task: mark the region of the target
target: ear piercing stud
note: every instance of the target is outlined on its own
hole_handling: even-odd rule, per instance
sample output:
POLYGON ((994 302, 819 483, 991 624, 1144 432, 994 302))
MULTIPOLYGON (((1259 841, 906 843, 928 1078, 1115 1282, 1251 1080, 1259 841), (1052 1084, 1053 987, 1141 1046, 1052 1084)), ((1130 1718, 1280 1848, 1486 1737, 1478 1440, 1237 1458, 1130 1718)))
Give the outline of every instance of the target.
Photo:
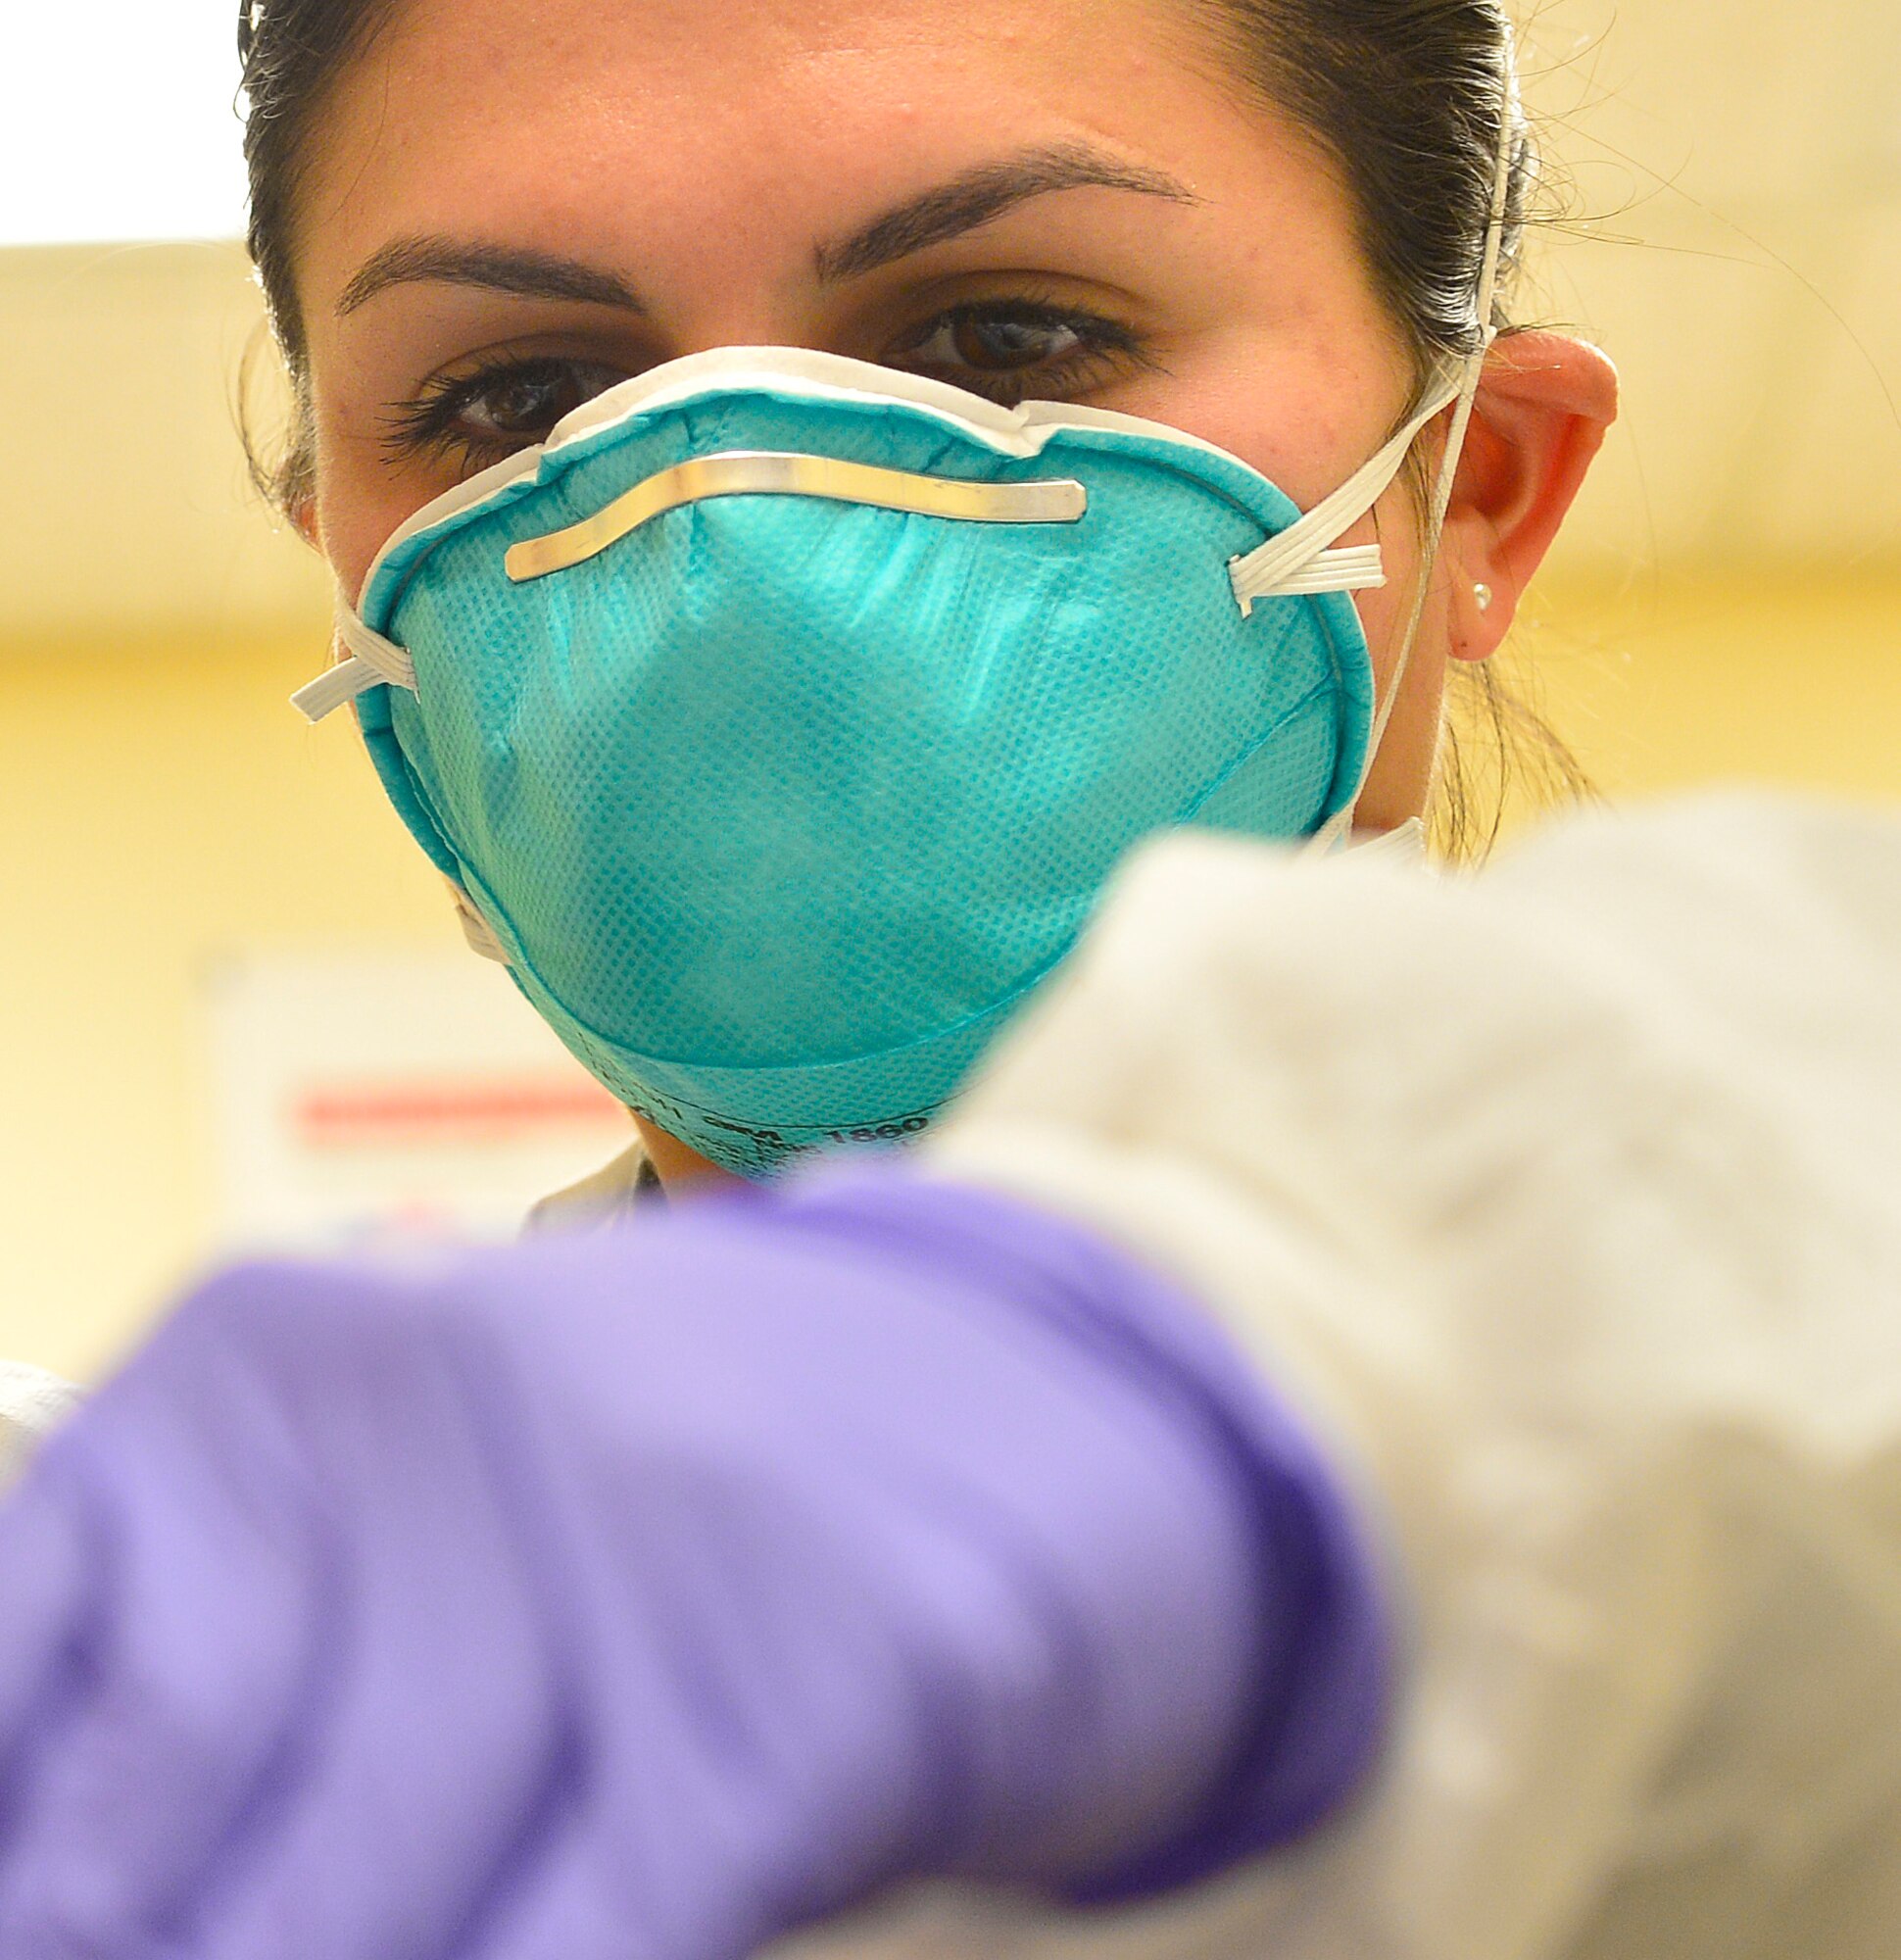
POLYGON ((1474 597, 1479 611, 1483 613, 1488 612, 1494 603, 1495 595, 1491 586, 1482 582, 1474 585, 1474 597))

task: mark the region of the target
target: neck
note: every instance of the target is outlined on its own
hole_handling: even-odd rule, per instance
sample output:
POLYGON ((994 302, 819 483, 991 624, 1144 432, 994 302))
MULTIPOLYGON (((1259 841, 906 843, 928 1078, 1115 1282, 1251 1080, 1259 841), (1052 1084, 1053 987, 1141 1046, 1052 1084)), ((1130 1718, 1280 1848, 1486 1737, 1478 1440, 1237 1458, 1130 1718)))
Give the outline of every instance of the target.
POLYGON ((647 1156, 665 1191, 671 1194, 697 1185, 743 1182, 735 1174, 712 1162, 636 1113, 634 1121, 647 1156))

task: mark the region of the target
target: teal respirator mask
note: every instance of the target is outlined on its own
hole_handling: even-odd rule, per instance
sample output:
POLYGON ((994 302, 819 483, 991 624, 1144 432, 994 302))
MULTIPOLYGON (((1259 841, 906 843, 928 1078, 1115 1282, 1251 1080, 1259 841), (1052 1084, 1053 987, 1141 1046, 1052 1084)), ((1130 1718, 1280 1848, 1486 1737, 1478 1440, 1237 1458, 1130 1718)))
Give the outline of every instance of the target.
POLYGON ((1183 824, 1286 841, 1337 831, 1349 818, 1377 734, 1372 662, 1350 592, 1383 583, 1379 546, 1339 547, 1391 483, 1425 423, 1477 384, 1448 380, 1351 483, 1307 514, 1237 458, 1161 424, 1050 403, 1006 410, 953 387, 809 351, 732 349, 680 360, 614 388, 571 415, 545 444, 485 472, 425 509, 387 543, 339 629, 349 657, 298 698, 313 719, 353 698, 383 785, 414 836, 467 898, 482 940, 581 1061, 629 1106, 720 1164, 759 1176, 805 1148, 911 1137, 932 1124, 988 1046, 1071 951, 1119 862, 1142 839, 1183 824))

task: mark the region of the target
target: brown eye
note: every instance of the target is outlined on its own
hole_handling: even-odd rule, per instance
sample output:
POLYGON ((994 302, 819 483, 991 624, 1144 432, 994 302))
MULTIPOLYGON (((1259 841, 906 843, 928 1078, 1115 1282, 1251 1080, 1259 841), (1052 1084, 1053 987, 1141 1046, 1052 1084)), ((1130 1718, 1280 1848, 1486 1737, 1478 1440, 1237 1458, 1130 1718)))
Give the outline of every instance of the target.
POLYGON ((550 431, 566 416, 622 378, 614 370, 593 364, 558 362, 519 367, 471 389, 463 400, 458 418, 464 426, 488 437, 536 439, 550 431))
POLYGON ((1044 363, 1062 360, 1083 344, 1073 330, 1060 324, 995 315, 962 317, 948 325, 950 350, 959 363, 976 371, 994 373, 1012 372, 1044 363))
POLYGON ((1151 365, 1140 335, 1126 324, 1097 316, 1034 301, 1013 299, 963 304, 934 318, 892 348, 885 357, 887 365, 976 392, 1007 408, 1033 397, 1054 400, 1082 398, 1123 374, 1151 365))

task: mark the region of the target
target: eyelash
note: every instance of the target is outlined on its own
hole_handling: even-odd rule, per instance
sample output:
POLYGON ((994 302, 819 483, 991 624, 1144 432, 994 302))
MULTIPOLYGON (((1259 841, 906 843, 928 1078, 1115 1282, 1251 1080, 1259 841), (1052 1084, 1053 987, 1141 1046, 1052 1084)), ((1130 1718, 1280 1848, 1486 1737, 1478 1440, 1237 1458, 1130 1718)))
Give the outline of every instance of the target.
POLYGON ((507 385, 557 384, 583 368, 614 373, 607 365, 552 356, 501 360, 465 376, 430 381, 414 401, 393 406, 383 416, 386 451, 398 458, 425 454, 462 458, 466 465, 498 461, 514 450, 531 446, 533 438, 524 435, 518 443, 500 436, 489 437, 457 425, 460 419, 485 396, 507 385))
MULTIPOLYGON (((1028 398, 1062 399, 1099 387, 1121 369, 1153 370, 1156 365, 1141 335, 1125 323, 1027 295, 1006 300, 962 302, 936 316, 893 353, 915 354, 948 332, 982 323, 1070 333, 1078 343, 1072 351, 1044 365, 988 374, 974 369, 937 376, 1013 408, 1028 398)), ((393 407, 384 416, 386 449, 395 460, 426 454, 459 460, 464 468, 486 466, 530 445, 538 438, 524 433, 519 440, 482 434, 458 423, 484 397, 509 384, 557 386, 582 369, 625 379, 608 365, 552 356, 501 360, 468 375, 430 382, 414 401, 393 407)))

